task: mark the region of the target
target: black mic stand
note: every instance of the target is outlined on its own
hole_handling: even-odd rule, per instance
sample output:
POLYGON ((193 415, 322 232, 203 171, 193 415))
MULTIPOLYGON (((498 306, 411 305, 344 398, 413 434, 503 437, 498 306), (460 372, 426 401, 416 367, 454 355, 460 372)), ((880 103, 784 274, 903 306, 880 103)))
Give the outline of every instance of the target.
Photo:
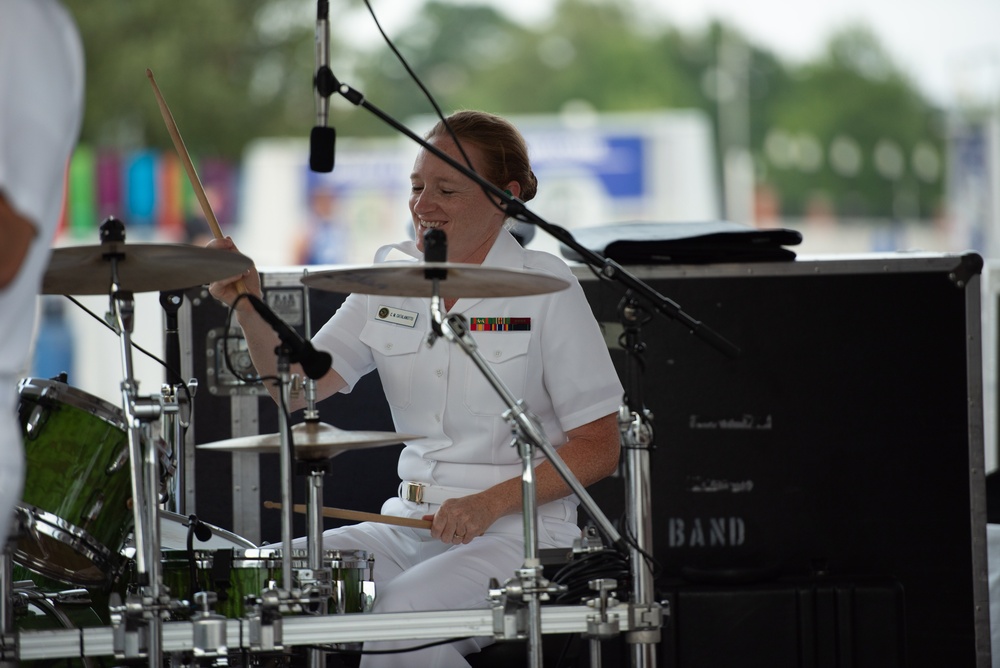
MULTIPOLYGON (((737 357, 741 350, 721 335, 683 311, 681 307, 626 270, 619 264, 580 244, 568 230, 550 223, 528 209, 523 202, 484 179, 468 166, 454 159, 366 100, 363 94, 333 77, 337 93, 353 104, 363 108, 469 178, 504 205, 508 216, 537 226, 573 250, 605 279, 617 281, 631 294, 658 313, 678 321, 692 333, 728 356, 737 357)), ((663 612, 659 603, 653 600, 654 595, 651 570, 647 561, 652 558, 652 546, 648 539, 651 513, 648 448, 632 448, 626 443, 628 453, 636 453, 635 460, 626 468, 627 488, 634 491, 642 508, 628 506, 629 524, 633 527, 635 547, 632 551, 631 567, 634 585, 629 639, 640 646, 632 654, 634 666, 652 668, 656 663, 656 649, 663 612)), ((581 485, 556 456, 540 443, 536 443, 580 500, 605 534, 620 550, 622 540, 591 497, 584 492, 581 485)), ((645 425, 645 410, 639 404, 622 410, 618 421, 627 420, 630 426, 625 433, 640 440, 651 436, 651 427, 645 425)), ((523 407, 513 407, 506 416, 524 427, 520 435, 531 438, 533 429, 523 407)), ((452 333, 451 341, 462 342, 467 336, 456 322, 458 331, 452 333)), ((453 317, 448 316, 441 324, 448 323, 453 317)))
POLYGON ((317 113, 317 124, 312 130, 310 136, 310 169, 315 172, 331 172, 334 166, 336 130, 328 125, 329 98, 334 92, 338 83, 329 67, 329 0, 317 0, 316 53, 317 70, 314 77, 315 101, 317 113))

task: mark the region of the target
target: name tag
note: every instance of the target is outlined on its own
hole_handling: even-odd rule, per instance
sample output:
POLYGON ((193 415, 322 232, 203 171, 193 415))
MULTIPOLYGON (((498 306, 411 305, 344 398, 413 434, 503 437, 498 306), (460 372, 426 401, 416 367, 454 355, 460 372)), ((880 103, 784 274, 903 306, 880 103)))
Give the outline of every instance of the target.
POLYGON ((381 305, 378 310, 376 315, 376 319, 382 321, 389 322, 394 324, 406 326, 411 328, 415 326, 418 316, 417 312, 381 305))
POLYGON ((469 319, 469 329, 472 331, 529 331, 531 328, 531 317, 473 317, 469 319))

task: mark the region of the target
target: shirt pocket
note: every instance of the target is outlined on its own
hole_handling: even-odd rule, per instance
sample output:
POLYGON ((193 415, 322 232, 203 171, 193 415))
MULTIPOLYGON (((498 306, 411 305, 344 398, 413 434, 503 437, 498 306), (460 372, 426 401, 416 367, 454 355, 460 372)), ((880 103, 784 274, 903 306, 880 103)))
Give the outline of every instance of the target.
MULTIPOLYGON (((506 332, 477 332, 473 334, 480 354, 487 363, 492 372, 497 376, 516 399, 523 399, 528 369, 528 354, 531 338, 531 332, 508 331, 506 332)), ((475 415, 488 415, 499 416, 509 408, 489 383, 477 366, 470 361, 466 375, 465 402, 468 411, 475 415)), ((540 367, 536 372, 541 374, 540 367)))
POLYGON ((389 324, 369 321, 363 328, 359 336, 360 341, 371 348, 387 401, 392 406, 399 408, 407 408, 411 401, 411 389, 413 385, 414 360, 425 339, 424 333, 389 324))

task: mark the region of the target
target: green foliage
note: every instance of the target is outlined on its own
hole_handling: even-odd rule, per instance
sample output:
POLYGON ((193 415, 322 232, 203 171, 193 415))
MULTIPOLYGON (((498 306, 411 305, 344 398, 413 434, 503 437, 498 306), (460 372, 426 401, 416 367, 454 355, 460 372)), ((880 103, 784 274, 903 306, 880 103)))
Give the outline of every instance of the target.
MULTIPOLYGON (((909 159, 917 144, 930 145, 942 155, 943 133, 938 113, 896 68, 871 32, 863 27, 848 28, 832 38, 824 56, 806 64, 790 65, 718 22, 690 34, 649 19, 634 0, 559 0, 548 25, 525 26, 490 7, 430 0, 391 38, 446 113, 457 108, 481 108, 505 114, 555 113, 574 102, 603 113, 691 107, 708 113, 716 125, 733 100, 720 96, 717 84, 726 75, 742 101, 746 140, 755 157, 760 179, 780 190, 783 215, 801 215, 818 195, 832 201, 839 212, 854 215, 932 214, 941 198, 942 178, 916 178, 909 159), (811 170, 774 162, 766 144, 776 134, 794 138, 809 134, 822 150, 822 164, 811 170), (888 140, 904 151, 906 167, 898 178, 888 179, 877 172, 872 157, 875 145, 888 140), (828 158, 832 141, 849 137, 864 155, 856 175, 832 169, 828 158), (719 70, 722 40, 743 44, 745 59, 734 72, 719 70)), ((237 159, 249 141, 265 136, 307 136, 315 120, 311 79, 314 69, 314 3, 297 0, 214 0, 210 2, 174 4, 112 0, 64 0, 79 22, 87 53, 88 95, 83 141, 95 146, 171 148, 170 141, 144 70, 151 68, 191 152, 237 159)), ((429 102, 384 43, 338 38, 335 29, 330 63, 336 74, 386 113, 400 120, 433 112, 429 102)), ((331 101, 331 118, 342 136, 389 135, 393 132, 383 121, 335 96, 331 101)), ((721 148, 732 136, 721 133, 721 148)), ((372 0, 377 14, 385 4, 372 0)))
POLYGON ((295 126, 308 128, 313 111, 310 78, 313 56, 308 13, 298 30, 277 31, 271 25, 282 20, 294 24, 295 7, 303 5, 287 0, 214 0, 210 2, 174 4, 104 0, 65 0, 80 28, 87 60, 87 97, 83 141, 101 146, 132 147, 141 146, 168 147, 172 146, 145 71, 151 69, 187 146, 194 152, 237 158, 247 142, 259 136, 291 131, 295 126))

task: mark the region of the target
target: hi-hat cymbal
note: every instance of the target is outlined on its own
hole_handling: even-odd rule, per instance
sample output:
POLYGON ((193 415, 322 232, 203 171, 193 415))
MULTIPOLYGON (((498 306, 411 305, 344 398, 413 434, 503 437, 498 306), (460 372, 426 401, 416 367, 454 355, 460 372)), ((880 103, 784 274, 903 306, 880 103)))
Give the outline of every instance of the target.
MULTIPOLYGON (((330 458, 347 450, 385 446, 421 438, 420 436, 390 432, 368 431, 348 431, 339 429, 324 423, 308 421, 292 426, 294 459, 305 461, 312 461, 330 458)), ((265 434, 265 435, 241 437, 195 446, 200 449, 246 453, 280 453, 281 441, 281 434, 265 434)))
POLYGON ((111 242, 98 245, 77 246, 54 249, 43 279, 42 294, 96 295, 109 293, 112 275, 109 254, 119 255, 118 272, 120 289, 133 292, 168 291, 197 286, 241 273, 252 265, 251 259, 239 253, 184 244, 130 244, 111 242))
POLYGON ((444 299, 510 297, 542 294, 562 290, 569 286, 568 282, 550 275, 520 270, 486 267, 471 264, 449 263, 397 262, 357 268, 334 269, 309 274, 301 279, 303 284, 311 288, 340 293, 356 293, 405 297, 432 297, 432 281, 425 278, 425 269, 433 268, 446 271, 446 278, 439 281, 439 295, 444 299))

